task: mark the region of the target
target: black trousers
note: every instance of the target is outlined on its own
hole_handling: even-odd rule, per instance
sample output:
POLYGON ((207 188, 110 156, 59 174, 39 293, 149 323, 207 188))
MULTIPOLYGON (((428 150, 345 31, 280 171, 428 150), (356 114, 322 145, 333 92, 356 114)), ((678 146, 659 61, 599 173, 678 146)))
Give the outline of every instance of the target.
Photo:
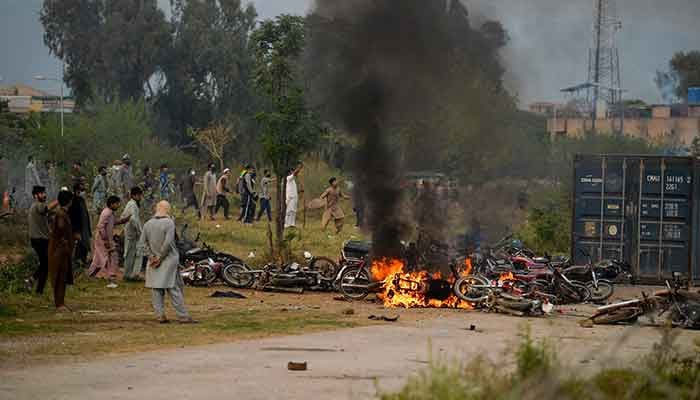
POLYGON ((192 194, 188 194, 184 196, 185 200, 185 205, 183 209, 183 214, 189 207, 193 207, 197 213, 200 218, 201 218, 201 214, 198 202, 195 194, 193 192, 192 194))
POLYGON ((255 217, 256 201, 254 197, 249 193, 243 194, 243 222, 249 224, 253 223, 254 217, 255 217))
POLYGON ((229 218, 229 209, 230 205, 228 200, 224 195, 218 194, 217 196, 215 209, 214 214, 218 214, 219 208, 223 207, 225 218, 229 218))
POLYGON ((262 198, 260 200, 260 209, 258 213, 257 220, 260 220, 264 212, 267 216, 268 217, 268 221, 271 221, 271 206, 270 199, 262 198))
POLYGON ((48 239, 31 239, 30 242, 39 259, 39 265, 33 276, 36 282, 37 282, 36 293, 42 294, 48 277, 48 247, 49 243, 48 239))

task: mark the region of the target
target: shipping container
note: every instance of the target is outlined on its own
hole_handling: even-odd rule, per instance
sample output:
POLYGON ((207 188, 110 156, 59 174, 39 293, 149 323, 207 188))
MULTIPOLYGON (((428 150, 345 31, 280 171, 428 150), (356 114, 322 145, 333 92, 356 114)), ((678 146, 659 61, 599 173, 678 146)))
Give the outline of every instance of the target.
POLYGON ((572 242, 572 258, 576 264, 586 263, 582 250, 592 255, 594 261, 605 259, 623 259, 632 265, 634 274, 641 282, 660 283, 672 277, 673 272, 680 272, 696 281, 700 281, 700 268, 696 262, 699 236, 697 235, 700 188, 698 181, 698 164, 693 157, 680 157, 616 155, 577 155, 574 160, 574 180, 572 242))
POLYGON ((692 87, 688 88, 688 104, 693 105, 700 105, 700 87, 692 87))

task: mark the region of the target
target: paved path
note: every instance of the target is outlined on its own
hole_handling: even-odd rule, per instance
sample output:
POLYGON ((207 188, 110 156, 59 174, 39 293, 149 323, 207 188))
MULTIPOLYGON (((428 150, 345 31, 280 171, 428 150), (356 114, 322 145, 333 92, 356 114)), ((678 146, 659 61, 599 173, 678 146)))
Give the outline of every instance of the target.
MULTIPOLYGON (((151 400, 168 399, 360 399, 376 397, 376 389, 389 390, 398 388, 411 373, 426 367, 430 352, 439 358, 462 359, 480 354, 497 359, 518 341, 518 335, 525 320, 506 316, 478 313, 456 312, 442 317, 405 324, 401 323, 303 335, 110 357, 96 361, 0 371, 0 399, 147 399, 151 400), (303 372, 289 372, 286 367, 289 360, 308 361, 309 369, 303 372), (475 323, 477 331, 464 329, 475 323)), ((559 316, 555 318, 529 320, 533 337, 546 337, 557 347, 562 360, 574 366, 591 368, 600 363, 610 364, 611 360, 629 359, 646 353, 660 336, 655 328, 602 327, 580 328, 575 318, 559 316)), ((679 345, 690 346, 699 333, 683 331, 678 340, 679 345)))

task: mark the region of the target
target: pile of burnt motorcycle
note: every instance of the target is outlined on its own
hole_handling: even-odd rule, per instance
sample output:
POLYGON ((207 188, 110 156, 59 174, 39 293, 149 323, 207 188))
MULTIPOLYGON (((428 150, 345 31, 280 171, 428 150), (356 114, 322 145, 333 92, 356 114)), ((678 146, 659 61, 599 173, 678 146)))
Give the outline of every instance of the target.
POLYGON ((180 254, 180 274, 186 284, 193 286, 210 286, 222 281, 227 285, 236 288, 249 288, 253 287, 260 290, 284 292, 301 293, 305 290, 332 290, 338 270, 337 264, 330 259, 323 257, 315 257, 306 251, 304 264, 293 263, 283 266, 268 264, 259 269, 254 269, 249 266, 241 259, 233 255, 217 251, 204 242, 200 242, 199 234, 193 241, 187 237, 187 225, 185 225, 177 237, 177 247, 180 254))
MULTIPOLYGON (((425 288, 425 292, 438 293, 444 297, 443 290, 433 290, 450 284, 455 296, 471 308, 520 316, 550 313, 554 305, 590 302, 603 303, 613 295, 615 283, 632 279, 629 264, 615 260, 607 260, 593 264, 587 254, 588 263, 584 265, 573 265, 565 258, 538 257, 518 241, 509 236, 484 250, 459 252, 451 251, 447 245, 435 243, 425 247, 426 251, 418 251, 418 264, 427 259, 435 259, 435 253, 443 253, 442 259, 448 260, 452 278, 436 280, 431 274, 423 274, 423 282, 413 282, 409 284, 394 284, 397 290, 414 291, 418 288, 425 288)), ((382 291, 384 286, 393 282, 376 282, 372 280, 370 263, 367 254, 369 250, 368 246, 361 246, 361 242, 348 242, 344 247, 341 259, 341 266, 336 285, 341 293, 350 300, 362 299, 372 292, 382 291)), ((404 263, 410 265, 411 245, 407 245, 404 263)), ((428 305, 431 301, 445 299, 422 296, 428 305)))
POLYGON ((454 286, 455 294, 461 299, 480 306, 483 302, 489 309, 495 307, 500 311, 516 313, 537 314, 543 310, 547 312, 551 311, 552 305, 586 303, 605 303, 613 294, 616 281, 632 280, 629 264, 615 260, 607 260, 594 264, 588 254, 583 253, 588 262, 583 265, 572 265, 568 258, 539 257, 531 250, 524 247, 520 241, 507 237, 485 251, 475 253, 472 257, 472 270, 458 279, 454 286))

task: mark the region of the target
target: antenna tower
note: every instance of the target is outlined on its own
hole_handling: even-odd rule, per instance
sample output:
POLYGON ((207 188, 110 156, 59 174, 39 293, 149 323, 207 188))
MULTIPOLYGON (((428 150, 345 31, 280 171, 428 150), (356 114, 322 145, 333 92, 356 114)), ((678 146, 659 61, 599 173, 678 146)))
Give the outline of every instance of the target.
POLYGON ((590 85, 588 91, 588 101, 590 105, 594 120, 600 111, 601 104, 605 104, 607 109, 619 103, 622 97, 620 63, 619 53, 615 38, 616 34, 623 26, 618 16, 615 4, 616 0, 594 0, 593 44, 589 52, 589 62, 588 81, 590 85))

